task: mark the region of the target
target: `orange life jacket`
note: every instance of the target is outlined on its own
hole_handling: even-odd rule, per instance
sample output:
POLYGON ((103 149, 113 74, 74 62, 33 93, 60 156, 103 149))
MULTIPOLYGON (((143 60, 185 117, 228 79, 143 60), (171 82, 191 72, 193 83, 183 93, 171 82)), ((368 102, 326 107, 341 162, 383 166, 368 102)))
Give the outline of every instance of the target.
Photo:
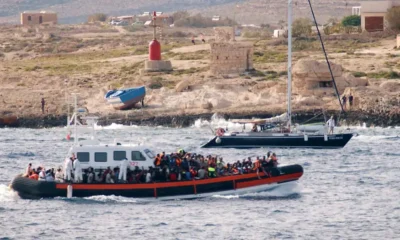
POLYGON ((33 174, 29 177, 31 179, 38 180, 39 178, 38 174, 35 173, 33 174))
POLYGON ((176 158, 176 164, 179 168, 180 167, 182 160, 180 158, 176 158))
POLYGON ((161 162, 161 157, 156 157, 154 162, 155 166, 160 166, 161 162))
POLYGON ((197 175, 196 171, 194 169, 190 169, 191 176, 194 177, 197 175))

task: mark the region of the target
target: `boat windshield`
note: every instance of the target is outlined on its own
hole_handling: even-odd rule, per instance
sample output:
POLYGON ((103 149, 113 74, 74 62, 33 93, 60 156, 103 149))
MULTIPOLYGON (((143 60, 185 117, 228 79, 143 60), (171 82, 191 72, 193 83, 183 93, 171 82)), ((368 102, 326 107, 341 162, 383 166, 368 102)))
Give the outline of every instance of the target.
POLYGON ((150 150, 149 149, 145 149, 144 151, 149 158, 151 159, 155 158, 155 154, 150 150))
POLYGON ((120 95, 126 91, 120 90, 119 90, 117 91, 110 96, 115 97, 120 95))

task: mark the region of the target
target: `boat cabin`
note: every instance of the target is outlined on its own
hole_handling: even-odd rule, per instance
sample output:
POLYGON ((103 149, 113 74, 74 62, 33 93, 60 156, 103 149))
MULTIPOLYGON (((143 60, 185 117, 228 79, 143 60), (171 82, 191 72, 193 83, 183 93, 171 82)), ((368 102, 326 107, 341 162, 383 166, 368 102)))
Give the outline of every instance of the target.
POLYGON ((123 145, 119 143, 104 145, 95 140, 87 140, 85 141, 79 142, 79 144, 71 148, 68 154, 68 158, 74 153, 81 163, 82 169, 86 169, 90 167, 96 170, 101 169, 107 169, 108 166, 112 169, 120 166, 122 160, 127 158, 129 162, 129 167, 132 171, 136 167, 148 169, 153 163, 155 156, 153 152, 144 146, 130 145, 123 145))

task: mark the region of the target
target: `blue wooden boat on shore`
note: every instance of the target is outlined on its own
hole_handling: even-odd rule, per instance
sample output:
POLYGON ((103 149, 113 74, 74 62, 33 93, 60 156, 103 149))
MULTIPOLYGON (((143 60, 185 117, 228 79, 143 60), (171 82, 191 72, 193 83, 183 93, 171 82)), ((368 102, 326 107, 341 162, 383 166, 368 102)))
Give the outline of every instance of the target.
POLYGON ((114 108, 115 109, 120 110, 124 110, 132 108, 136 104, 140 102, 142 102, 142 107, 143 105, 143 101, 146 94, 146 91, 145 86, 141 86, 141 87, 125 89, 115 90, 111 90, 106 93, 105 98, 108 104, 111 104, 114 108))

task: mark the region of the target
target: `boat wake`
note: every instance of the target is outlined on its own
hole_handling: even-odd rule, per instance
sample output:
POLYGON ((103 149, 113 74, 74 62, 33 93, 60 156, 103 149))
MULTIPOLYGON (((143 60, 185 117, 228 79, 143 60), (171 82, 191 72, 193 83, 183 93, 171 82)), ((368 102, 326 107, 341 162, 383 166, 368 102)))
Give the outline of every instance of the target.
POLYGON ((260 200, 275 200, 286 199, 299 198, 301 195, 302 190, 300 185, 296 182, 290 182, 292 183, 287 183, 283 185, 277 185, 277 186, 266 191, 258 192, 254 193, 250 193, 239 195, 214 195, 213 198, 232 199, 236 199, 241 198, 239 199, 260 200))
POLYGON ((10 202, 18 200, 19 198, 18 194, 14 191, 10 189, 7 185, 3 184, 0 184, 0 202, 10 202))

